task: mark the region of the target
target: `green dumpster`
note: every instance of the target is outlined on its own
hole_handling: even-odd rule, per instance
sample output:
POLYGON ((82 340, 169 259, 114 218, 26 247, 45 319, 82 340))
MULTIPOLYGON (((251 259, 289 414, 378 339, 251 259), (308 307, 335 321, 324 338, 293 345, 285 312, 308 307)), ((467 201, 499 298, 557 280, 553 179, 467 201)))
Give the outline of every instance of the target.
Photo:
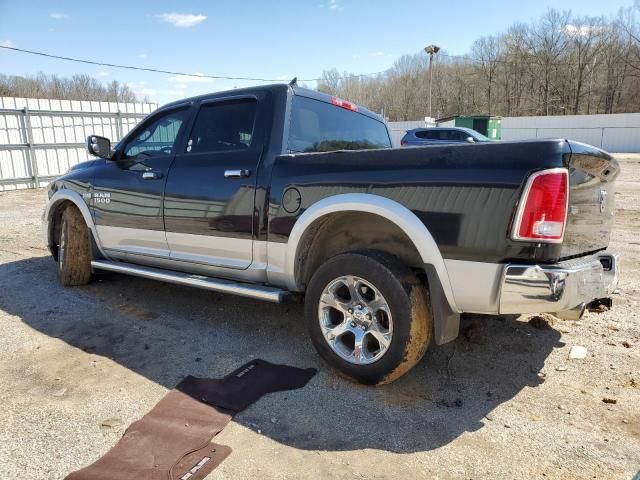
POLYGON ((501 139, 501 117, 485 115, 481 115, 477 116, 460 116, 455 118, 455 127, 470 128, 484 135, 493 140, 497 140, 501 139))

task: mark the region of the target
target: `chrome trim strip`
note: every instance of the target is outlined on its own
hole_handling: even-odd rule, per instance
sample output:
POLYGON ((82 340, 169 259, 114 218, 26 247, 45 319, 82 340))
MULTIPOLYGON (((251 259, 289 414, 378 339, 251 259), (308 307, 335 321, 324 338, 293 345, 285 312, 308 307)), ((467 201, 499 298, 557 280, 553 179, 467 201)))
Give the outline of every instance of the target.
POLYGON ((277 303, 282 302, 286 296, 287 292, 277 288, 260 285, 247 284, 203 276, 171 271, 119 262, 93 260, 91 264, 93 268, 110 271, 156 280, 219 292, 226 293, 277 303))
POLYGON ((166 232, 166 239, 170 252, 169 256, 173 259, 236 269, 246 269, 251 265, 253 254, 253 240, 230 237, 203 235, 170 232, 166 232))
POLYGON ((119 253, 140 255, 161 258, 169 258, 179 261, 209 266, 221 267, 239 270, 247 269, 252 263, 252 249, 255 248, 252 240, 218 236, 189 234, 123 227, 97 225, 97 231, 104 249, 117 255, 119 253))
POLYGON ((332 213, 347 211, 359 211, 375 214, 385 218, 394 223, 406 233, 420 254, 423 262, 434 266, 439 278, 446 297, 453 311, 460 312, 455 300, 446 267, 438 247, 429 231, 413 212, 397 202, 387 198, 372 194, 352 193, 327 197, 310 206, 297 220, 287 242, 286 252, 269 247, 269 280, 275 283, 278 277, 285 280, 288 288, 293 291, 300 291, 301 287, 295 282, 295 270, 298 246, 305 230, 319 218, 332 213), (284 258, 278 257, 284 253, 284 258), (282 269, 281 275, 277 269, 282 269))
POLYGON ((160 257, 165 257, 169 256, 169 250, 166 237, 164 231, 102 225, 96 227, 102 245, 105 250, 112 250, 121 252, 160 257))

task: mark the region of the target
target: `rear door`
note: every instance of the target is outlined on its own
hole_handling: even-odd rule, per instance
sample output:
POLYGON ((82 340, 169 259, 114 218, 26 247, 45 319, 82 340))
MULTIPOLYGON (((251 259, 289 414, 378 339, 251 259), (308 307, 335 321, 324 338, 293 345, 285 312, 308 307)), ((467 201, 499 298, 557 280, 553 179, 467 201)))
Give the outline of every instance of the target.
POLYGON ((177 154, 169 174, 165 190, 164 213, 166 236, 172 259, 212 266, 246 269, 253 261, 254 201, 257 172, 270 119, 266 118, 268 94, 263 92, 256 95, 228 97, 202 102, 189 133, 184 150, 177 154))
POLYGON ((99 239, 104 249, 112 256, 117 258, 134 255, 143 261, 145 257, 168 257, 169 251, 165 236, 163 218, 163 194, 168 171, 190 114, 189 104, 161 111, 149 117, 128 136, 118 155, 118 160, 107 162, 100 174, 95 176, 91 201, 99 239))

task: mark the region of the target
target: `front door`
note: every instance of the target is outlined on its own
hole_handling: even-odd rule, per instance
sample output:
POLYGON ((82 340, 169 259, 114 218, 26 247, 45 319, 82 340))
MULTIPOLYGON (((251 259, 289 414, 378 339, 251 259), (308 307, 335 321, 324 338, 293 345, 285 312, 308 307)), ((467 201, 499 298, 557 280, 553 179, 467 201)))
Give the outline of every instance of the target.
POLYGON ((116 160, 107 162, 103 170, 96 176, 91 200, 98 236, 102 246, 111 257, 118 258, 128 255, 156 257, 169 257, 169 248, 165 236, 163 218, 163 195, 168 171, 175 155, 175 148, 186 123, 190 110, 186 107, 161 112, 149 118, 129 135, 116 160))
POLYGON ((261 155, 264 135, 255 134, 265 131, 259 116, 259 102, 265 97, 241 96, 202 102, 190 132, 183 152, 177 154, 169 174, 165 190, 164 211, 166 236, 173 259, 211 266, 246 269, 252 261, 254 210, 254 201, 257 170, 261 155))

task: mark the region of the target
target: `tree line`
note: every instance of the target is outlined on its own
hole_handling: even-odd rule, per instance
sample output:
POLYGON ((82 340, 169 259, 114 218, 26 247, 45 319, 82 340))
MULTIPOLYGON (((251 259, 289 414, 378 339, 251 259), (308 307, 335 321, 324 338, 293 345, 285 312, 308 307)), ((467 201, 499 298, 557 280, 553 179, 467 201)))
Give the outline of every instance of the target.
POLYGON ((28 98, 42 98, 64 100, 82 100, 116 102, 136 102, 140 101, 134 92, 127 85, 114 80, 105 85, 95 78, 85 74, 72 75, 71 79, 43 73, 34 76, 16 76, 0 75, 0 96, 28 98))
MULTIPOLYGON (((432 116, 436 118, 462 114, 487 114, 507 116, 640 112, 640 1, 635 6, 620 10, 616 17, 608 20, 601 17, 578 17, 567 11, 550 10, 535 22, 513 24, 505 33, 481 37, 475 41, 467 55, 453 57, 442 50, 434 56, 432 76, 432 116)), ((429 56, 425 52, 399 57, 388 71, 374 76, 355 76, 335 70, 325 71, 317 89, 366 106, 372 110, 383 113, 390 121, 417 120, 428 116, 429 56)))

